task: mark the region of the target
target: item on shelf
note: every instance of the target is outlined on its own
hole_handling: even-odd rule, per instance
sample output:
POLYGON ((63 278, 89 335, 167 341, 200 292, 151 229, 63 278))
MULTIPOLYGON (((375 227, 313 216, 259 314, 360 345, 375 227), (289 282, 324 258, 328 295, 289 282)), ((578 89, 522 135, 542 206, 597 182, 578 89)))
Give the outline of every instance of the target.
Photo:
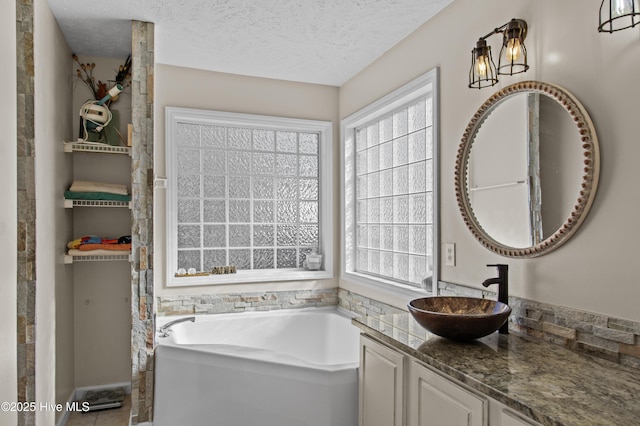
POLYGON ((120 93, 131 84, 131 55, 129 55, 117 71, 114 80, 109 80, 113 86, 109 90, 106 82, 96 80, 93 74, 96 63, 81 63, 77 55, 72 54, 73 60, 80 66, 76 71, 77 78, 81 80, 91 92, 93 99, 83 104, 80 110, 80 123, 79 138, 89 141, 112 145, 126 145, 127 141, 122 136, 118 130, 118 111, 111 110, 112 103, 117 101, 120 93))
MULTIPOLYGON (((78 57, 75 53, 72 53, 72 59, 81 67, 76 70, 76 75, 86 86, 90 90, 92 95, 95 100, 99 100, 105 97, 107 93, 107 85, 99 79, 96 83, 96 79, 93 75, 93 71, 96 67, 96 63, 81 63, 78 57)), ((113 81, 124 88, 130 86, 131 82, 131 74, 132 60, 131 55, 128 55, 122 65, 120 65, 113 81)), ((106 103, 110 104, 118 100, 118 96, 116 95, 109 99, 106 103)))
POLYGON ((183 274, 179 273, 181 271, 179 271, 173 275, 176 277, 194 277, 207 276, 211 275, 210 273, 206 272, 196 272, 192 274, 184 273, 183 274))
POLYGON ((192 267, 187 269, 183 268, 179 268, 175 274, 173 275, 176 277, 189 277, 204 276, 208 276, 211 274, 207 272, 199 272, 194 268, 192 267))
POLYGON ((127 251, 131 250, 131 236, 123 236, 119 238, 104 238, 93 235, 88 235, 71 241, 67 244, 67 248, 71 250, 84 251, 102 250, 111 251, 127 251))
POLYGON ((106 244, 84 244, 79 246, 78 250, 83 251, 101 250, 116 251, 131 251, 131 244, 104 243, 106 244))
POLYGON ((121 251, 114 250, 98 249, 90 250, 68 249, 67 255, 80 258, 84 257, 89 258, 94 258, 98 256, 103 256, 109 259, 115 256, 126 256, 130 254, 132 250, 119 250, 121 251))
POLYGON ((212 268, 212 272, 211 273, 215 275, 220 274, 233 274, 237 273, 237 269, 235 265, 231 265, 229 266, 217 266, 212 268))
POLYGON ((107 101, 121 93, 124 88, 119 84, 115 84, 103 98, 99 100, 88 101, 83 104, 80 110, 80 115, 83 129, 83 133, 82 137, 84 140, 100 142, 104 139, 105 143, 108 143, 108 140, 102 132, 112 121, 113 115, 108 106, 107 101))
POLYGON ((67 192, 66 190, 63 197, 67 200, 83 200, 116 201, 127 202, 131 201, 131 197, 128 193, 126 185, 87 181, 74 181, 67 192))
POLYGON ((131 195, 126 195, 116 194, 104 192, 85 192, 65 191, 64 198, 68 200, 89 200, 120 201, 126 202, 131 201, 131 195))
POLYGON ((88 406, 88 411, 100 410, 110 408, 118 408, 122 406, 125 396, 125 387, 119 387, 114 389, 106 389, 94 391, 91 390, 86 392, 82 401, 82 407, 88 406))
POLYGON ((105 183, 101 182, 85 181, 80 181, 74 180, 68 191, 77 192, 103 192, 107 193, 124 195, 128 195, 128 191, 126 185, 118 184, 105 183))

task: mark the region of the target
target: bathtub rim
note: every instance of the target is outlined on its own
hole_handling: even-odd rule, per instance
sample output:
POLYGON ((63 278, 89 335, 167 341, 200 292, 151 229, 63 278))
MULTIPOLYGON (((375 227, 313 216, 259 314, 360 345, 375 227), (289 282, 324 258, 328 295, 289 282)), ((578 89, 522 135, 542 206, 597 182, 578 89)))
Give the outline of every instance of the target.
POLYGON ((258 310, 235 312, 213 313, 200 313, 173 315, 155 315, 155 332, 157 336, 159 328, 170 321, 194 316, 198 321, 198 317, 217 317, 222 316, 231 318, 236 317, 250 317, 268 314, 286 315, 286 314, 306 312, 329 312, 336 313, 347 318, 352 319, 362 315, 348 310, 342 307, 335 305, 330 306, 311 307, 284 309, 258 310))
POLYGON ((207 313, 187 315, 176 315, 157 317, 154 350, 156 357, 158 348, 162 346, 176 351, 195 352, 201 354, 211 353, 224 358, 239 358, 277 365, 288 366, 307 370, 331 373, 336 373, 347 370, 351 370, 359 367, 359 358, 353 362, 333 364, 324 364, 314 363, 291 355, 281 354, 274 351, 243 346, 223 344, 179 344, 160 337, 158 331, 161 326, 172 320, 195 316, 198 322, 198 316, 204 317, 247 318, 270 314, 278 316, 286 316, 293 313, 320 313, 324 312, 336 314, 347 319, 352 319, 361 315, 337 306, 324 306, 322 307, 311 307, 287 309, 279 309, 259 311, 250 311, 213 314, 207 313), (211 350, 217 348, 223 349, 221 351, 211 350))

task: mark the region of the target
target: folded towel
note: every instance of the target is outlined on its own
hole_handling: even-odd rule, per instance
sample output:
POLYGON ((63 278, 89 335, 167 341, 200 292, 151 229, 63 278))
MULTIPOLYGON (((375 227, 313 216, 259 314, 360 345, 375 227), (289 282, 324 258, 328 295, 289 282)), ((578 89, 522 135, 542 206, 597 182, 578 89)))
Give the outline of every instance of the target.
POLYGON ((112 244, 107 243, 105 244, 83 244, 79 246, 78 250, 81 251, 106 250, 111 251, 131 251, 131 244, 116 244, 118 243, 112 244))
POLYGON ((64 198, 70 200, 97 200, 120 201, 131 201, 131 196, 127 195, 117 194, 105 192, 83 192, 65 191, 64 198))
POLYGON ((130 247, 131 240, 131 236, 125 236, 118 238, 105 238, 93 235, 88 235, 71 241, 67 243, 67 248, 72 249, 79 249, 81 246, 93 244, 92 245, 98 244, 101 245, 124 245, 129 244, 130 247))
POLYGON ((115 194, 128 195, 128 191, 126 185, 105 183, 100 182, 82 181, 74 181, 69 189, 69 190, 75 192, 102 192, 115 194))

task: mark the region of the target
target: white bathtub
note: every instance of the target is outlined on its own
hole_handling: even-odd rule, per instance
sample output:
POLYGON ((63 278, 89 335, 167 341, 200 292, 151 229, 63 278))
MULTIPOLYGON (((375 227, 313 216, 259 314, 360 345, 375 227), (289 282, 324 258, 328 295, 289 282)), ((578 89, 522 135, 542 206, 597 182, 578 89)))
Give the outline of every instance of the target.
MULTIPOLYGON (((357 422, 357 369, 359 358, 358 329, 351 324, 350 317, 335 309, 315 308, 311 309, 232 314, 198 315, 195 322, 185 322, 173 326, 171 336, 166 338, 156 337, 154 426, 355 426, 357 422)), ((158 318, 158 327, 178 317, 158 318)))

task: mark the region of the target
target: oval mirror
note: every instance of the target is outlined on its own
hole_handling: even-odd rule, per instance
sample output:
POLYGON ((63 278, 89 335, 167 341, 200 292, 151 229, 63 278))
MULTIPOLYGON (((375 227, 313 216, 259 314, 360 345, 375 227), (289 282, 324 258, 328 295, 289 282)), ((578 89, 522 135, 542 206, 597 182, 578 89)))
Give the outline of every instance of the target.
POLYGON ((597 137, 591 120, 581 103, 566 90, 551 84, 532 81, 525 81, 508 86, 492 95, 479 109, 470 121, 465 131, 457 154, 455 173, 456 196, 464 221, 476 239, 485 247, 506 257, 535 257, 548 253, 567 241, 583 221, 593 201, 599 176, 599 154, 597 137))

